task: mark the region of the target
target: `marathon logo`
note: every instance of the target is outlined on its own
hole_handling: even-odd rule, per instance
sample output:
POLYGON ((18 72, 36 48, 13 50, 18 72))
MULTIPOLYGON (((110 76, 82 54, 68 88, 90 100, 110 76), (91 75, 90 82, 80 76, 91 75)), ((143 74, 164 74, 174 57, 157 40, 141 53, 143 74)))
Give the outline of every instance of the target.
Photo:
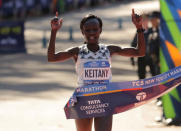
POLYGON ((84 68, 101 68, 99 67, 105 68, 110 67, 110 65, 108 61, 92 61, 84 63, 84 68))
POLYGON ((84 71, 84 80, 96 80, 94 79, 98 80, 96 79, 102 80, 109 79, 110 69, 108 68, 101 68, 103 69, 97 68, 85 68, 84 71))

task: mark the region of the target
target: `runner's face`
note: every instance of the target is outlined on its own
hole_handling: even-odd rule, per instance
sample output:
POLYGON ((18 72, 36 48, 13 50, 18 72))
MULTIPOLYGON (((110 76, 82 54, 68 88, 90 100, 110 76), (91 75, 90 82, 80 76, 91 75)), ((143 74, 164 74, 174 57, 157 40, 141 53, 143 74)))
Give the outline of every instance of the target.
POLYGON ((91 19, 87 21, 86 21, 84 25, 83 24, 82 34, 83 34, 86 41, 86 43, 91 44, 98 44, 99 42, 99 37, 101 33, 101 29, 99 23, 100 22, 96 19, 91 19))

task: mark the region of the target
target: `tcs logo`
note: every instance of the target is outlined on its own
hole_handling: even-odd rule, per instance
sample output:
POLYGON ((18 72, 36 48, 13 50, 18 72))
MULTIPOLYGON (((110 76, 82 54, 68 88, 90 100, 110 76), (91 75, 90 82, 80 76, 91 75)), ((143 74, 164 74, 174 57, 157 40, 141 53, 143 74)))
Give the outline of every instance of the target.
POLYGON ((141 101, 145 100, 147 96, 145 92, 141 92, 136 95, 136 99, 139 101, 141 101))

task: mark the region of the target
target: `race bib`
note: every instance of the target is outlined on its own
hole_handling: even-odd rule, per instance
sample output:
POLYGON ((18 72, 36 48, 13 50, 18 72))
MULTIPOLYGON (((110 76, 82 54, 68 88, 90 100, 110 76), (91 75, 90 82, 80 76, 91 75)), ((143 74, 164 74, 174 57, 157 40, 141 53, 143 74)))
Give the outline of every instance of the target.
POLYGON ((110 69, 110 65, 108 61, 91 61, 93 62, 88 62, 84 63, 84 68, 83 77, 84 81, 87 81, 85 82, 89 81, 96 80, 94 81, 101 80, 109 80, 111 74, 110 69))

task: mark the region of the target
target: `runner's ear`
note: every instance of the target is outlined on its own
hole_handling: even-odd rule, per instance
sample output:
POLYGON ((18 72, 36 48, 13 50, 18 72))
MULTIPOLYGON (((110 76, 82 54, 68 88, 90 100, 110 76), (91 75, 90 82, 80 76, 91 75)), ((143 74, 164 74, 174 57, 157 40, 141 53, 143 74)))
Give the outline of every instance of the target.
POLYGON ((100 35, 102 32, 102 27, 100 30, 100 35))
POLYGON ((84 36, 84 33, 82 29, 81 31, 84 36))

